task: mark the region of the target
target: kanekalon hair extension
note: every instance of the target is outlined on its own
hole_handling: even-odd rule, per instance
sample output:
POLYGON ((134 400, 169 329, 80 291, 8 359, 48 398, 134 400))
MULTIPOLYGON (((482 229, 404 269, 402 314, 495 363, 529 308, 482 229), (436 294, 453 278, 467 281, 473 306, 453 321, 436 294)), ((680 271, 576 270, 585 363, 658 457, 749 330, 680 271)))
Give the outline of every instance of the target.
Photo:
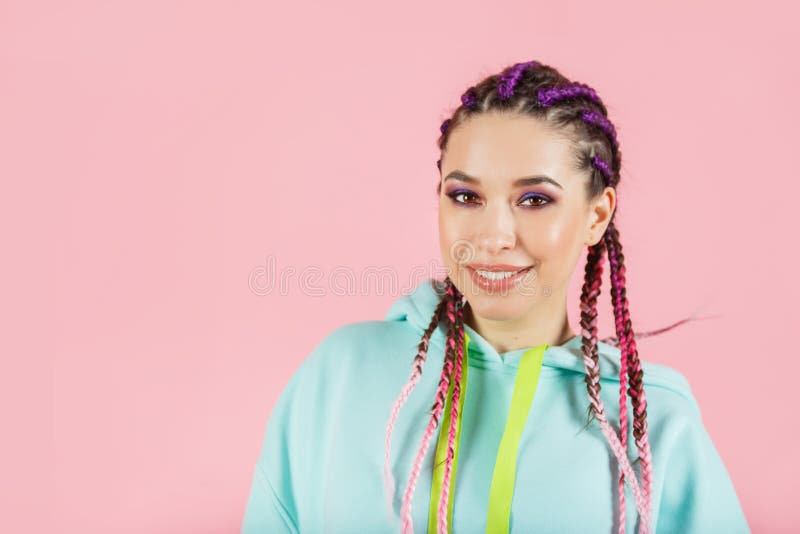
POLYGON ((385 447, 384 482, 389 514, 393 516, 393 508, 395 481, 390 469, 390 444, 395 422, 399 413, 421 376, 423 367, 426 360, 430 337, 437 327, 441 320, 443 312, 448 303, 447 299, 442 298, 439 303, 428 327, 424 333, 421 341, 418 346, 410 377, 393 406, 386 432, 385 447))
POLYGON ((455 366, 456 348, 456 301, 460 299, 455 286, 448 281, 443 299, 446 304, 447 337, 445 347, 445 357, 439 385, 431 412, 431 417, 423 437, 421 445, 415 458, 409 478, 407 489, 404 495, 401 510, 402 532, 413 532, 413 528, 411 512, 411 503, 417 480, 422 467, 423 460, 435 431, 438 426, 445 404, 450 381, 455 366))
MULTIPOLYGON (((649 532, 649 517, 646 513, 648 508, 647 501, 649 488, 640 488, 627 456, 627 452, 611 427, 606 417, 604 405, 600 397, 600 370, 597 346, 597 312, 596 305, 602 281, 603 241, 589 248, 585 270, 585 277, 581 297, 581 324, 583 359, 586 372, 585 380, 590 400, 590 416, 597 420, 619 463, 622 472, 618 486, 620 522, 620 531, 624 533, 625 518, 624 481, 626 476, 633 489, 640 518, 640 532, 649 532)), ((627 407, 626 400, 623 396, 621 413, 625 412, 627 407)))
POLYGON ((448 446, 443 477, 442 491, 438 508, 437 521, 439 531, 448 532, 447 523, 447 517, 449 501, 451 472, 454 456, 456 429, 457 420, 461 414, 458 411, 462 380, 462 375, 464 340, 463 317, 462 299, 458 295, 457 291, 452 284, 447 284, 455 297, 454 313, 447 312, 448 320, 452 321, 455 337, 455 344, 451 343, 456 353, 453 381, 453 390, 450 423, 448 431, 448 446))
MULTIPOLYGON (((621 402, 625 402, 623 375, 627 372, 627 377, 630 382, 629 391, 635 415, 633 433, 638 450, 643 483, 648 490, 648 499, 652 480, 652 472, 651 455, 647 431, 645 391, 642 383, 643 372, 638 354, 635 336, 633 336, 626 291, 624 258, 618 232, 613 222, 606 229, 605 238, 611 270, 612 300, 614 309, 616 328, 620 338, 621 362, 627 362, 620 368, 621 402)), ((625 425, 620 427, 627 430, 625 425)))
MULTIPOLYGON (((619 394, 620 418, 620 440, 622 448, 627 451, 628 424, 627 417, 627 388, 628 354, 626 349, 628 340, 624 326, 624 322, 620 313, 618 313, 620 296, 619 278, 614 267, 618 262, 612 244, 606 244, 612 267, 611 281, 611 293, 614 310, 616 331, 621 332, 624 339, 620 347, 619 394)), ((624 474, 620 474, 618 485, 619 521, 619 534, 625 534, 625 522, 626 518, 624 484, 624 474)))
MULTIPOLYGON (((588 248, 580 306, 583 361, 589 402, 587 425, 596 420, 619 465, 618 499, 619 503, 618 528, 620 534, 624 534, 626 522, 625 481, 630 485, 639 517, 639 533, 650 533, 650 524, 653 469, 647 429, 647 404, 643 383, 643 371, 635 340, 662 333, 695 318, 690 317, 660 330, 645 332, 633 332, 626 290, 625 268, 619 232, 615 224, 615 211, 602 239, 588 248), (600 395, 600 371, 597 326, 597 299, 601 291, 604 255, 609 256, 611 293, 616 335, 602 340, 620 348, 619 395, 620 423, 618 431, 613 430, 600 395), (628 416, 627 401, 629 395, 633 409, 633 434, 637 449, 641 484, 627 455, 628 416)), ((441 124, 438 145, 443 154, 450 134, 457 125, 475 114, 493 111, 507 111, 535 117, 563 130, 575 143, 579 165, 589 176, 586 191, 588 199, 596 198, 607 186, 616 187, 620 179, 621 153, 615 128, 608 118, 607 109, 594 89, 584 84, 570 81, 553 68, 535 61, 514 64, 467 89, 461 96, 461 105, 441 124)), ((452 496, 451 480, 456 422, 460 416, 457 408, 461 389, 464 343, 463 310, 465 299, 447 276, 439 304, 418 348, 410 377, 393 406, 386 433, 384 475, 390 515, 394 496, 394 480, 390 471, 390 443, 392 431, 399 412, 419 380, 426 357, 430 337, 442 319, 446 325, 445 358, 430 418, 411 470, 401 509, 402 533, 413 533, 411 502, 425 455, 443 412, 451 379, 453 383, 452 408, 448 431, 448 446, 437 518, 438 531, 442 534, 448 532, 447 517, 449 500, 452 496)), ((436 163, 441 173, 441 157, 436 163)), ((442 192, 440 180, 436 192, 442 192)))

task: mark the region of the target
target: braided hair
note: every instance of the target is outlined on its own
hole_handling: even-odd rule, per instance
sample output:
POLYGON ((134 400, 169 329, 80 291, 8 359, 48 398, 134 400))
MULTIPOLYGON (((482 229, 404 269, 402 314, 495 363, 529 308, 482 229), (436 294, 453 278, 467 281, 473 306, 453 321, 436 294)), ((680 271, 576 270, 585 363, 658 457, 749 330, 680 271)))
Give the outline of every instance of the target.
MULTIPOLYGON (((688 318, 660 330, 640 333, 633 332, 626 293, 625 264, 618 230, 614 221, 614 212, 601 240, 588 248, 580 308, 583 359, 589 402, 586 426, 596 419, 619 464, 620 474, 618 485, 619 516, 619 533, 624 534, 626 521, 624 482, 627 478, 633 492, 640 519, 639 532, 649 533, 653 471, 647 428, 647 403, 642 379, 643 373, 635 339, 665 332, 693 318, 688 318), (620 348, 620 428, 618 433, 612 428, 600 395, 600 370, 597 342, 597 299, 601 290, 604 255, 608 256, 616 336, 601 340, 620 348), (641 483, 637 479, 627 455, 627 396, 631 397, 633 409, 633 434, 637 449, 641 483)), ((590 173, 586 189, 587 198, 596 198, 607 186, 616 187, 620 179, 621 153, 614 125, 609 121, 606 107, 592 88, 584 84, 570 81, 552 67, 535 61, 514 64, 467 89, 461 96, 461 105, 441 124, 438 145, 441 152, 445 150, 450 133, 456 126, 472 116, 490 111, 509 111, 535 117, 564 130, 576 142, 578 167, 590 173)), ((424 458, 443 412, 450 381, 453 380, 452 410, 448 432, 448 446, 437 518, 439 533, 446 533, 448 503, 460 390, 464 346, 463 309, 465 299, 447 276, 440 294, 440 301, 420 342, 409 379, 393 406, 386 432, 384 478, 390 513, 394 496, 394 482, 390 469, 390 440, 397 416, 419 379, 426 359, 430 337, 443 319, 446 325, 445 359, 428 425, 413 463, 401 509, 402 533, 413 532, 411 520, 411 501, 424 458)), ((441 174, 441 157, 436 163, 441 174)), ((441 180, 436 190, 441 194, 441 180)))

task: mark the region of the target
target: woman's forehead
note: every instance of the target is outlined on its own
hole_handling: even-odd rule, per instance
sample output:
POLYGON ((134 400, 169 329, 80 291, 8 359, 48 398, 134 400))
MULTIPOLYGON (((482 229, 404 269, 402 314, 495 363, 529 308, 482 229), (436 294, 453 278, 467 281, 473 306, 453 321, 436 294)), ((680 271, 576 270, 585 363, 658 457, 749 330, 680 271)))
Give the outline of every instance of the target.
POLYGON ((574 155, 572 142, 561 133, 554 130, 539 119, 518 115, 502 115, 494 113, 474 117, 459 125, 451 131, 442 160, 442 171, 445 178, 454 170, 479 179, 482 185, 501 182, 513 185, 519 178, 535 175, 548 176, 562 183, 569 180, 574 173, 574 155))

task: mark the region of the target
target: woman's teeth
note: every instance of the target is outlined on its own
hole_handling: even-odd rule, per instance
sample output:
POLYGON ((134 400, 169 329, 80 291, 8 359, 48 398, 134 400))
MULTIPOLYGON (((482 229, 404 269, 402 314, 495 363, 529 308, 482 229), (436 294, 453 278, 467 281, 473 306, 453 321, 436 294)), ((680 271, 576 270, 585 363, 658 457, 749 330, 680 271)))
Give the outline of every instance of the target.
POLYGON ((506 278, 513 276, 522 271, 504 272, 497 272, 483 271, 477 270, 476 272, 481 276, 488 279, 493 280, 498 280, 506 278))

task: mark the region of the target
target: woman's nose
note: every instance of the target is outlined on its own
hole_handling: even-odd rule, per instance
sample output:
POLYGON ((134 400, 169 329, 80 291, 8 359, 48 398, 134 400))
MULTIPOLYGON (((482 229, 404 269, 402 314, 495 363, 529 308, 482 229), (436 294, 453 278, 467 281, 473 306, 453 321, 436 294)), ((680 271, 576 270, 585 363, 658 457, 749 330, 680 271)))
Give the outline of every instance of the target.
POLYGON ((477 229, 477 247, 487 254, 487 256, 492 257, 496 256, 501 250, 514 247, 516 242, 516 233, 514 217, 510 209, 499 208, 489 209, 485 210, 485 216, 478 222, 479 226, 477 229))

